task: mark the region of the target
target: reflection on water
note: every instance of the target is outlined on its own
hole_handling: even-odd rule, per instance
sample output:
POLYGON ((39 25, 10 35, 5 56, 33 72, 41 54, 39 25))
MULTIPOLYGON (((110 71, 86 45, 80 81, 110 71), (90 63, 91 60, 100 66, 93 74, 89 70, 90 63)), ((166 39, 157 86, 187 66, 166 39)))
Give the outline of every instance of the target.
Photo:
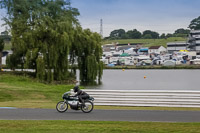
POLYGON ((118 70, 104 70, 104 73, 102 79, 102 83, 99 85, 89 85, 85 86, 86 88, 91 89, 102 89, 109 90, 107 89, 118 90, 122 90, 120 89, 127 90, 200 90, 200 70, 137 70, 133 69, 131 70, 124 70, 126 71, 118 70))

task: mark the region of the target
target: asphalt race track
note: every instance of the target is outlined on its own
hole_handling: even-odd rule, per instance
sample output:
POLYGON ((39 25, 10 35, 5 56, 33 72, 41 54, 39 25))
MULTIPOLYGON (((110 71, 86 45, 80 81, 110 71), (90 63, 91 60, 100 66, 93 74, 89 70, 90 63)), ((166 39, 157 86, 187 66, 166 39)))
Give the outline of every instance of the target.
POLYGON ((93 110, 93 112, 89 113, 84 113, 81 111, 75 111, 70 109, 64 113, 60 113, 55 110, 57 109, 25 109, 5 108, 0 108, 0 120, 74 120, 95 121, 132 121, 161 122, 200 122, 200 111, 159 111, 139 110, 93 110))

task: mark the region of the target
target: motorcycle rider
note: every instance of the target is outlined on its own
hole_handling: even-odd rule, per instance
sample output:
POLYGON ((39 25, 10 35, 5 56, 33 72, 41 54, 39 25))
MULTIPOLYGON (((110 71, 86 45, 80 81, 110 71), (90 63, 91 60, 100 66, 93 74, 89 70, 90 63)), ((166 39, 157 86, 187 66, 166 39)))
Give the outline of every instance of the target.
POLYGON ((80 89, 79 90, 79 86, 75 86, 73 89, 75 93, 78 93, 74 96, 76 97, 77 95, 79 99, 83 106, 85 107, 85 104, 84 99, 88 99, 89 97, 89 95, 85 92, 80 89))

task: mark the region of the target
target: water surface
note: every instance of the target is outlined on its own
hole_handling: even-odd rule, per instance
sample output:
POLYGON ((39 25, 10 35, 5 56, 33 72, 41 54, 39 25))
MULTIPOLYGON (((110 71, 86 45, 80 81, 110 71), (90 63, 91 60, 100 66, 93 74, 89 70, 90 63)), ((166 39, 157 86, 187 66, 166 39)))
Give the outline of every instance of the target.
POLYGON ((85 87, 89 89, 93 89, 118 90, 124 89, 125 90, 200 90, 200 70, 170 70, 140 70, 131 69, 123 71, 121 70, 104 70, 104 72, 102 80, 102 84, 97 86, 87 86, 85 87), (146 76, 146 78, 143 77, 146 76))

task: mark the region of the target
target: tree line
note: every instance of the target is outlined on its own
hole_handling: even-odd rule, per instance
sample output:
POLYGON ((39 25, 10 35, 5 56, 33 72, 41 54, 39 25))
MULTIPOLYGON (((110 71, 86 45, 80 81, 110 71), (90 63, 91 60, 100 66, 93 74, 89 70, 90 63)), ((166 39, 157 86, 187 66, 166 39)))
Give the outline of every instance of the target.
POLYGON ((35 70, 35 77, 42 81, 52 82, 53 81, 62 81, 67 80, 76 75, 76 68, 78 68, 80 72, 80 80, 83 82, 92 82, 98 79, 100 81, 102 76, 103 70, 103 64, 100 60, 102 54, 101 43, 101 36, 97 33, 92 32, 88 29, 82 29, 77 18, 79 14, 78 9, 72 7, 69 0, 0 0, 0 7, 7 10, 7 16, 4 20, 10 29, 13 54, 7 57, 8 68, 14 69, 18 67, 35 70))
POLYGON ((188 27, 190 29, 179 28, 181 29, 174 30, 176 31, 172 34, 169 33, 167 34, 164 33, 160 35, 159 33, 154 31, 148 30, 146 30, 143 32, 138 31, 137 29, 129 30, 127 32, 123 29, 118 29, 111 31, 110 35, 109 37, 105 37, 104 39, 108 39, 112 40, 119 39, 157 39, 161 38, 161 39, 165 38, 174 37, 187 37, 190 32, 190 30, 200 30, 200 16, 197 18, 193 19, 188 27))
POLYGON ((114 30, 111 32, 109 37, 105 37, 104 39, 108 39, 112 40, 119 39, 157 39, 161 38, 161 39, 165 38, 174 37, 187 37, 188 33, 189 35, 190 30, 181 28, 182 29, 178 29, 172 34, 169 33, 167 34, 164 33, 160 35, 159 33, 154 31, 148 30, 146 30, 143 32, 138 31, 137 29, 129 30, 127 32, 123 29, 120 29, 114 30))

